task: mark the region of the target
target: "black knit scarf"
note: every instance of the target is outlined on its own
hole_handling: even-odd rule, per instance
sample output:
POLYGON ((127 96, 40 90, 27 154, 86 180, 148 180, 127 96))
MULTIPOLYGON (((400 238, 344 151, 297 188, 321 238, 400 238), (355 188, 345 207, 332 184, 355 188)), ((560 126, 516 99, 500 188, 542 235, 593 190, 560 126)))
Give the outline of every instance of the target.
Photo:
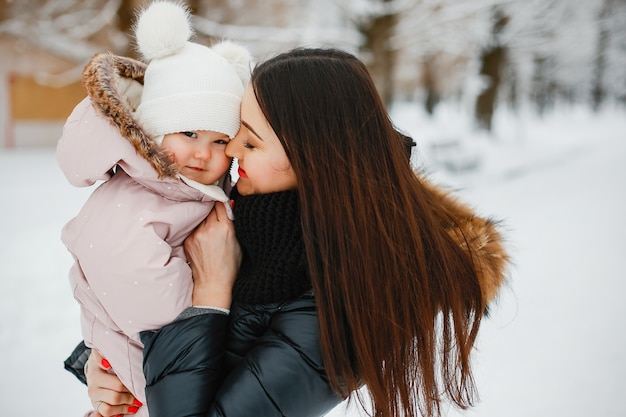
POLYGON ((245 196, 239 195, 235 187, 230 196, 234 199, 235 231, 243 252, 242 264, 233 289, 233 297, 235 301, 243 303, 262 304, 275 302, 299 295, 311 288, 302 236, 300 206, 297 191, 291 190, 267 194, 260 194, 245 196))

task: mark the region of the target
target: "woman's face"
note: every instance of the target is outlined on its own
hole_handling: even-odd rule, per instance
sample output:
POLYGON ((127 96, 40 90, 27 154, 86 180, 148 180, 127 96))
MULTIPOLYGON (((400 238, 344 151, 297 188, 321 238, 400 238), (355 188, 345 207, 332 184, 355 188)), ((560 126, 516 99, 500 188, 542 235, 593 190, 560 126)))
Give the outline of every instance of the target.
POLYGON ((296 188, 297 182, 295 174, 283 148, 277 136, 265 118, 260 109, 251 85, 249 83, 243 97, 241 107, 241 127, 236 137, 229 142, 226 148, 226 154, 230 157, 237 158, 239 167, 238 171, 239 177, 237 184, 238 191, 241 195, 262 194, 287 190, 296 188))

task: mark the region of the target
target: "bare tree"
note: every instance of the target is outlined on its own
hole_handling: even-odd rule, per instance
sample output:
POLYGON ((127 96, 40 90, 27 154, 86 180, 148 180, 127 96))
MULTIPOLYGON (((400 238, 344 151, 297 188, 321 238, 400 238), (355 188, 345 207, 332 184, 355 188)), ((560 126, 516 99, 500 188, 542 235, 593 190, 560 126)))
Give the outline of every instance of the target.
POLYGON ((10 17, 10 1, 8 0, 0 0, 0 22, 2 22, 6 20, 10 17))
POLYGON ((396 59, 396 51, 391 47, 390 40, 394 32, 399 17, 397 9, 393 5, 393 0, 380 0, 380 3, 374 12, 361 17, 356 23, 358 29, 364 36, 365 41, 361 46, 361 53, 365 57, 367 65, 381 96, 386 104, 390 105, 393 99, 393 76, 396 59))
POLYGON ((612 13, 613 0, 604 0, 597 20, 598 32, 593 84, 591 96, 591 104, 593 109, 597 111, 605 99, 606 93, 604 84, 607 62, 608 47, 611 35, 609 29, 608 21, 612 13))
POLYGON ((128 39, 128 42, 123 50, 120 51, 121 54, 127 56, 137 58, 138 56, 136 49, 132 47, 133 43, 132 30, 140 6, 138 1, 134 0, 135 1, 121 1, 116 14, 117 22, 117 27, 121 33, 125 34, 128 39))
POLYGON ((509 21, 509 18, 500 8, 496 7, 493 10, 492 41, 488 47, 483 50, 480 57, 481 61, 480 75, 486 79, 487 86, 476 99, 475 116, 478 125, 486 130, 491 130, 492 124, 492 119, 498 96, 498 92, 501 82, 501 76, 506 63, 507 51, 507 47, 500 41, 500 36, 509 21))

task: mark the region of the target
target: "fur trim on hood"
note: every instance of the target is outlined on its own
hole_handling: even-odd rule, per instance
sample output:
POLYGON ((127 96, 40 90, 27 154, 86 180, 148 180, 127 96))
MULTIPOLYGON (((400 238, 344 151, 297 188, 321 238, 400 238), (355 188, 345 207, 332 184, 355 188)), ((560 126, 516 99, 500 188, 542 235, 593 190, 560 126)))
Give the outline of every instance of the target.
POLYGON ((452 196, 441 188, 436 186, 428 180, 423 180, 424 184, 432 191, 435 199, 439 201, 449 213, 451 218, 456 220, 456 224, 445 224, 446 229, 455 242, 463 249, 470 252, 477 271, 477 276, 485 304, 492 302, 496 297, 498 292, 506 280, 506 272, 510 259, 504 247, 503 237, 498 229, 498 222, 491 219, 477 216, 475 211, 452 196))
POLYGON ((110 53, 100 53, 93 56, 84 69, 82 81, 84 88, 89 96, 94 108, 114 126, 119 130, 120 134, 130 142, 140 156, 149 162, 155 169, 159 178, 169 177, 176 178, 177 170, 173 160, 164 152, 160 148, 156 142, 149 137, 133 114, 140 100, 146 64, 131 58, 117 56, 110 53))

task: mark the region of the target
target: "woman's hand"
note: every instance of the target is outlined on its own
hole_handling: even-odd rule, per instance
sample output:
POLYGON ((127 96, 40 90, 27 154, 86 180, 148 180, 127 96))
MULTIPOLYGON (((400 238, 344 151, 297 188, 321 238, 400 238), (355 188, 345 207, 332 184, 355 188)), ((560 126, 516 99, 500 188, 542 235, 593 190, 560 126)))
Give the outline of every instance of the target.
POLYGON ((88 386, 88 395, 96 412, 94 417, 104 417, 119 416, 123 414, 135 414, 142 403, 137 400, 133 396, 121 382, 116 375, 109 374, 106 370, 111 368, 108 362, 93 348, 85 368, 85 373, 88 386))
POLYGON ((221 203, 216 203, 213 209, 205 220, 184 242, 184 247, 192 272, 194 283, 192 302, 193 306, 209 306, 225 308, 230 308, 232 297, 232 287, 240 265, 242 256, 240 247, 236 239, 233 222, 228 218, 225 207, 221 203))

